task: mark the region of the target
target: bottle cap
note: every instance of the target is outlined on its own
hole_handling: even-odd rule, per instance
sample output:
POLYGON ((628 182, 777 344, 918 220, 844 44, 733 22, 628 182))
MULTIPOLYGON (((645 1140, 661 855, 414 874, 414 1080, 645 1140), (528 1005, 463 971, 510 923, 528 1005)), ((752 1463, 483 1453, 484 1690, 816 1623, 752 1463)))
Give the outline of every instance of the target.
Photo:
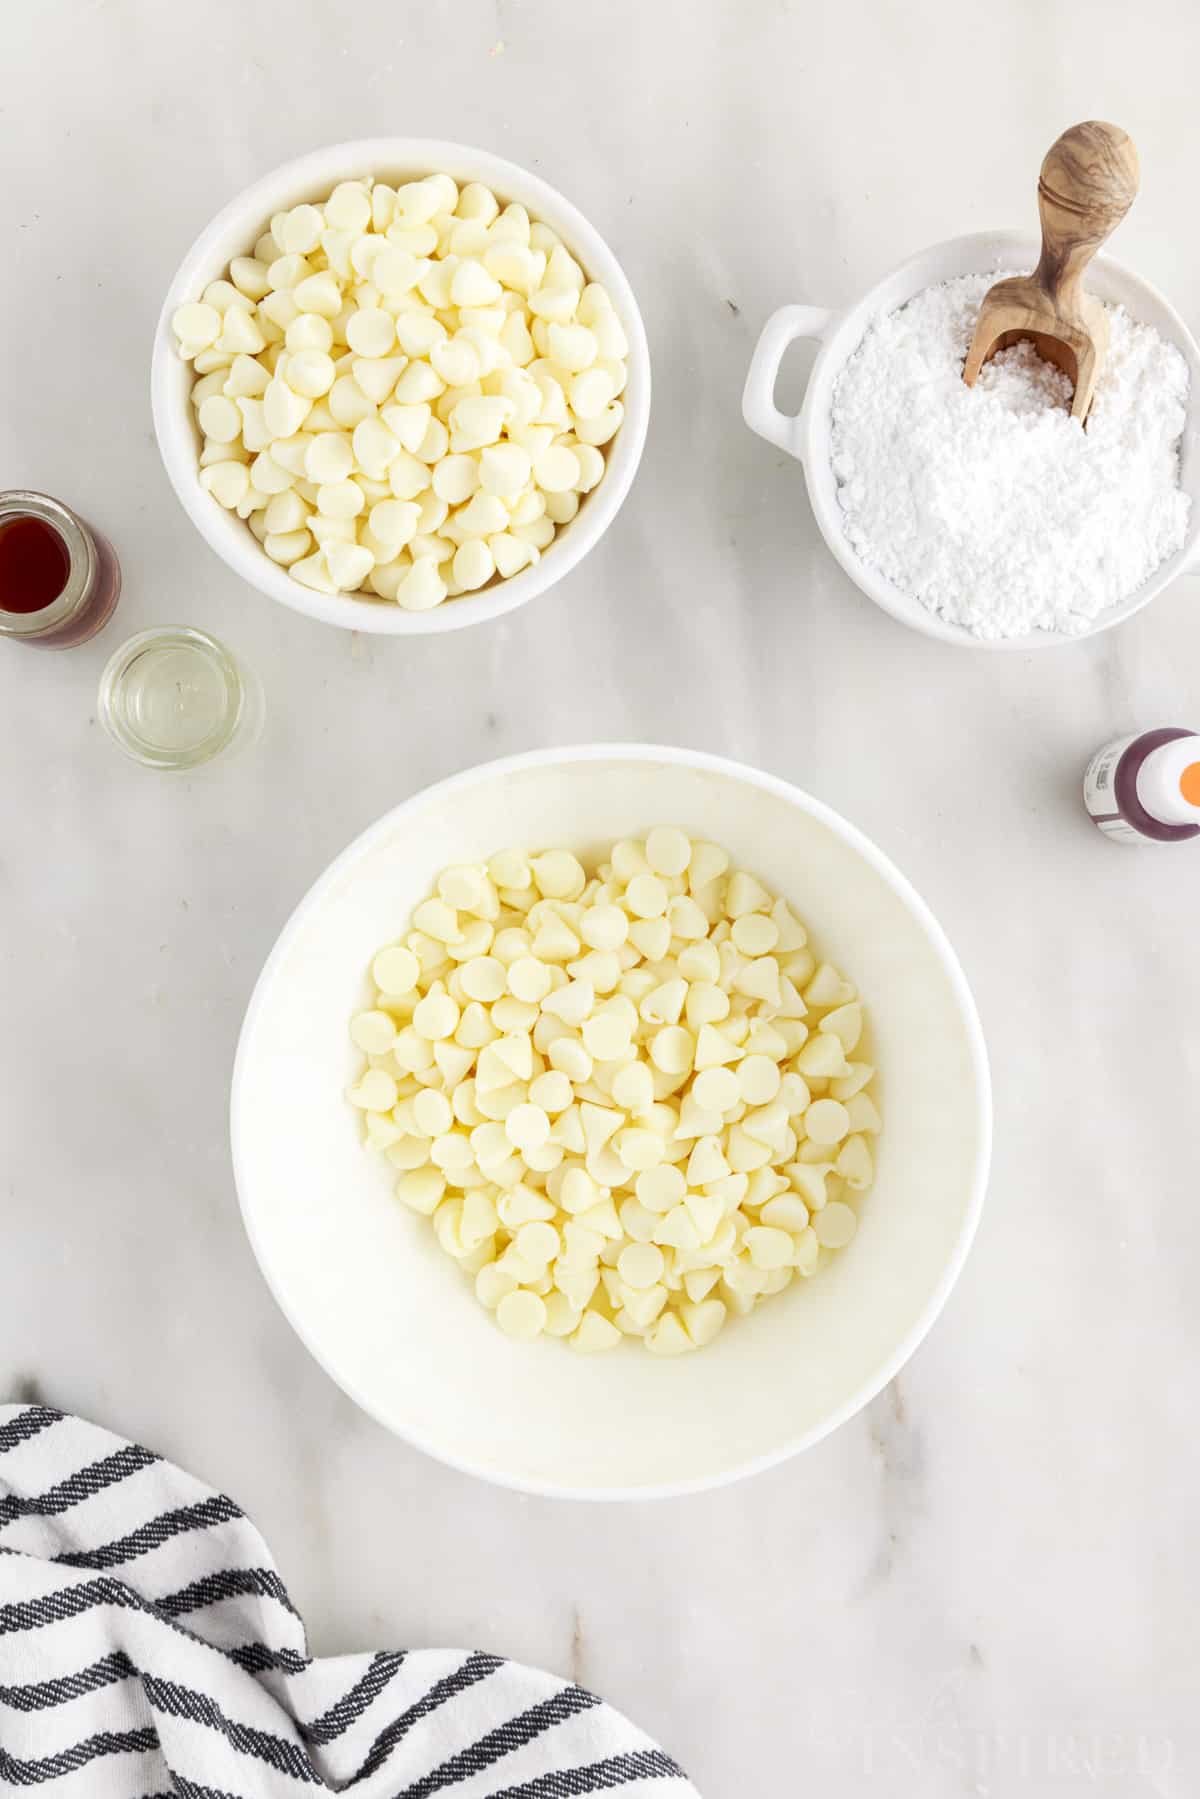
POLYGON ((1148 754, 1137 773, 1136 788, 1138 800, 1151 816, 1162 824, 1200 826, 1200 734, 1190 734, 1162 745, 1148 754))

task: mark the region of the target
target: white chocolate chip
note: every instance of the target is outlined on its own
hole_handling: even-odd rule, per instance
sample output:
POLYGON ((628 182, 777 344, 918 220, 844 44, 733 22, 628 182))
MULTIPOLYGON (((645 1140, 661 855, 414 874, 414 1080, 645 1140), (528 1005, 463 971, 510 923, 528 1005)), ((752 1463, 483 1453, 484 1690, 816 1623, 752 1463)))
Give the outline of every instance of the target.
POLYGON ((813 1100, 804 1115, 806 1133, 811 1142, 824 1146, 836 1145, 845 1138, 849 1129, 849 1118, 846 1108, 840 1102, 826 1098, 813 1100))
POLYGON ((857 1219, 853 1209, 841 1202, 832 1200, 814 1219, 813 1226, 818 1242, 826 1249, 840 1249, 850 1242, 857 1228, 857 1219))
POLYGON ((215 342, 222 328, 222 315, 215 307, 199 302, 192 302, 179 306, 172 316, 172 328, 184 351, 193 354, 215 342))
POLYGON ((411 951, 401 946, 393 946, 380 951, 372 965, 372 976, 380 990, 387 996, 402 996, 411 992, 417 984, 419 973, 419 964, 411 951))
POLYGON ((400 583, 395 596, 398 604, 409 610, 427 610, 441 603, 446 594, 446 585, 437 571, 437 566, 431 559, 423 558, 414 563, 410 571, 400 583))
POLYGON ((570 1340, 573 1348, 583 1353, 595 1353, 616 1347, 621 1341, 621 1333, 611 1322, 600 1313, 589 1308, 583 1312, 578 1329, 570 1340))
POLYGON ((222 506, 232 510, 242 501, 250 485, 250 475, 244 464, 232 461, 223 461, 211 465, 203 470, 200 477, 201 485, 217 499, 222 506))
POLYGON ((546 1307, 542 1299, 534 1293, 519 1289, 504 1295, 498 1302, 495 1315, 501 1330, 508 1336, 521 1341, 531 1341, 541 1334, 545 1327, 547 1319, 546 1307))

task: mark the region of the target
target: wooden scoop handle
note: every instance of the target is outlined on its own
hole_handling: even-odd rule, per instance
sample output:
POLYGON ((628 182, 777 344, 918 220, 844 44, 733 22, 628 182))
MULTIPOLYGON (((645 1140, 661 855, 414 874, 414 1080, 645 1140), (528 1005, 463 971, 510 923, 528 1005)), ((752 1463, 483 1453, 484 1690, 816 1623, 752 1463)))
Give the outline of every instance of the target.
POLYGON ((1034 278, 1062 311, 1069 312, 1078 309, 1080 281, 1087 263, 1124 217, 1136 195, 1139 182, 1139 160, 1132 139, 1121 128, 1101 121, 1088 121, 1069 128, 1052 145, 1043 162, 1038 183, 1038 200, 1042 229, 1042 252, 1034 278))

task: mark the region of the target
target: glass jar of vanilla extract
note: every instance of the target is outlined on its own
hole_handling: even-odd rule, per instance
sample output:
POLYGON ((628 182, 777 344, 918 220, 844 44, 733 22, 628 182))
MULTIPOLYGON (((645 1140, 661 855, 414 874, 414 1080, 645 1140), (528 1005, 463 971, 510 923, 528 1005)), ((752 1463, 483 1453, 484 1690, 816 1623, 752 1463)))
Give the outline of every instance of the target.
POLYGON ((116 606, 121 586, 120 564, 110 543, 81 518, 58 500, 36 491, 0 491, 0 637, 37 647, 66 648, 88 641, 104 627, 116 606))

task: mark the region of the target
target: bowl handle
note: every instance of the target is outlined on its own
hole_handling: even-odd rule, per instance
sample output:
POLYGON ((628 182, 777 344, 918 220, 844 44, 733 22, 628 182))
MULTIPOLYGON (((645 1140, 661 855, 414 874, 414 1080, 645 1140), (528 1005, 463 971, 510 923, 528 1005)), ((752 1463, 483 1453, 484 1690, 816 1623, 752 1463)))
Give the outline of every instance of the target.
POLYGON ((806 305, 789 305, 779 309, 767 320, 755 348, 744 388, 742 407, 745 423, 757 434, 794 457, 801 459, 797 430, 797 416, 784 415, 774 404, 774 391, 783 356, 792 342, 800 338, 821 339, 833 315, 830 311, 806 305))

